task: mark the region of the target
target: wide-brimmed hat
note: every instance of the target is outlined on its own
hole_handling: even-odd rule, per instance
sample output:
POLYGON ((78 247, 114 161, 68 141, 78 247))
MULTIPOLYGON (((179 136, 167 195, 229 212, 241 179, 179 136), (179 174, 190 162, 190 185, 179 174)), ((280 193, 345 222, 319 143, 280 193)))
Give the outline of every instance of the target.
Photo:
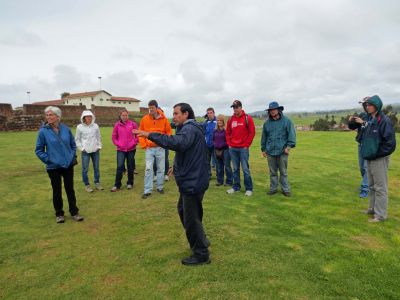
POLYGON ((284 109, 284 107, 283 106, 279 106, 278 102, 274 101, 272 102, 271 103, 270 101, 269 106, 266 110, 267 111, 274 110, 272 109, 277 109, 281 111, 285 110, 284 109))
POLYGON ((234 100, 231 106, 230 105, 231 108, 238 107, 242 107, 242 104, 240 100, 234 100))

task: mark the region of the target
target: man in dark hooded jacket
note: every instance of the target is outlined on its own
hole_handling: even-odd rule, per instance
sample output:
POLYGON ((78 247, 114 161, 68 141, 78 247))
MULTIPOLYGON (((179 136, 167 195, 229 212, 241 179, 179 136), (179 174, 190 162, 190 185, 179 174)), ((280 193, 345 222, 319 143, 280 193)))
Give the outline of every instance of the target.
POLYGON ((176 126, 176 134, 171 136, 158 133, 152 133, 134 129, 134 133, 147 138, 162 147, 176 152, 175 157, 173 171, 180 194, 178 202, 178 211, 180 218, 185 230, 188 241, 193 252, 193 255, 182 260, 183 265, 194 265, 210 263, 208 248, 209 244, 204 231, 202 222, 203 212, 202 202, 205 192, 208 188, 209 184, 208 169, 208 152, 202 125, 196 122, 193 110, 189 104, 183 103, 179 103, 174 106, 173 119, 176 126))
POLYGON ((363 159, 367 159, 369 187, 369 206, 366 213, 375 216, 368 221, 374 223, 384 221, 387 217, 388 195, 388 167, 390 154, 393 153, 396 147, 395 132, 390 119, 381 111, 383 105, 379 96, 374 96, 365 98, 365 104, 368 115, 368 121, 358 120, 364 127, 362 137, 361 154, 363 159))

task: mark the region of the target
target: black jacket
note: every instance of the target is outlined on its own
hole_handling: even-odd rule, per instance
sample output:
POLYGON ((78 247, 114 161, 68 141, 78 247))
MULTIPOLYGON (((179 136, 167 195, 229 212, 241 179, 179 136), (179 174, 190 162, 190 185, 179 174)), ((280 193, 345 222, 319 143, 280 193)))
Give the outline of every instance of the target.
POLYGON ((208 149, 205 141, 204 130, 201 124, 198 123, 194 120, 190 119, 183 124, 184 125, 176 127, 176 134, 172 136, 165 135, 157 133, 151 133, 148 138, 160 146, 164 148, 176 151, 174 163, 174 174, 180 193, 185 194, 196 194, 205 192, 208 188, 209 184, 208 167, 208 149))

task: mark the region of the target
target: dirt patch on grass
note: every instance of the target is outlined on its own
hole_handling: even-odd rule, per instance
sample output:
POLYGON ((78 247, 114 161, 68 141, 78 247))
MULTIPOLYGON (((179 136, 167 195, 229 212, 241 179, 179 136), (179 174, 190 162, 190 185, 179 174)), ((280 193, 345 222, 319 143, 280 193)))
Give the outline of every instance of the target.
POLYGON ((372 249, 381 250, 386 248, 386 245, 375 237, 367 235, 363 234, 365 235, 352 236, 350 239, 356 243, 352 243, 352 248, 367 248, 372 249))

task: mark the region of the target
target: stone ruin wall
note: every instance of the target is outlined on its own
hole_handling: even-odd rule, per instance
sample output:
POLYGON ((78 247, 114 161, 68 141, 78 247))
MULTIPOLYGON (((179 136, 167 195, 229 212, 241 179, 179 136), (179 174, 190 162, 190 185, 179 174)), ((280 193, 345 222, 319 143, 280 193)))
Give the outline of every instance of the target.
MULTIPOLYGON (((35 131, 39 129, 41 125, 45 120, 44 113, 44 109, 49 105, 40 105, 24 104, 22 110, 13 110, 11 104, 0 103, 0 131, 35 131)), ((98 107, 92 106, 91 111, 96 115, 96 123, 102 126, 113 126, 117 120, 121 109, 120 107, 98 107)), ((62 112, 62 116, 61 121, 71 127, 77 126, 80 122, 80 118, 82 111, 87 109, 83 106, 74 106, 58 105, 62 112)), ((131 112, 129 117, 139 124, 142 115, 137 112, 131 112)))

